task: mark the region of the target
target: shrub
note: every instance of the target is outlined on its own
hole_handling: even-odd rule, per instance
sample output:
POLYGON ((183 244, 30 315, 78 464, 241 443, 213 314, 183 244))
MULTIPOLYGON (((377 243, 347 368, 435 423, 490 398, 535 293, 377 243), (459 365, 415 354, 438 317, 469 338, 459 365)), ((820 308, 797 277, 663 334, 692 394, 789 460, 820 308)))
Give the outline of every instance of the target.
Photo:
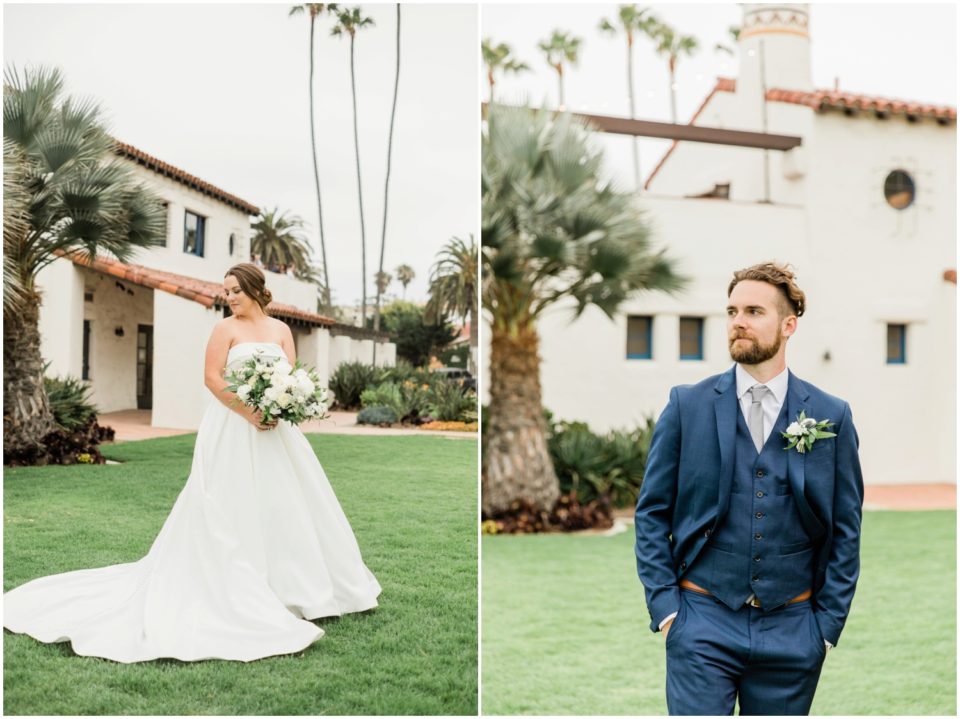
POLYGON ((381 380, 384 370, 359 361, 340 363, 329 379, 329 388, 335 397, 339 407, 346 409, 353 409, 359 407, 361 403, 361 394, 367 387, 378 384, 381 380))
POLYGON ((427 401, 427 407, 430 414, 434 419, 445 421, 461 421, 472 422, 477 420, 477 395, 471 391, 463 395, 459 383, 444 380, 435 384, 431 389, 427 401))
POLYGON ((99 413, 98 408, 89 399, 90 386, 85 382, 77 378, 68 376, 63 378, 56 378, 44 377, 44 386, 54 419, 61 428, 68 430, 73 430, 85 425, 99 413))
POLYGON ((390 407, 382 406, 370 406, 363 409, 358 413, 357 420, 357 424, 388 425, 397 422, 397 418, 396 414, 390 407))
POLYGON ((589 502, 595 499, 607 500, 615 507, 626 507, 636 502, 643 479, 650 442, 655 424, 652 417, 645 418, 643 425, 633 430, 614 430, 604 435, 596 435, 582 422, 552 422, 552 417, 548 415, 549 432, 548 445, 560 483, 561 493, 575 493, 581 502, 589 502))

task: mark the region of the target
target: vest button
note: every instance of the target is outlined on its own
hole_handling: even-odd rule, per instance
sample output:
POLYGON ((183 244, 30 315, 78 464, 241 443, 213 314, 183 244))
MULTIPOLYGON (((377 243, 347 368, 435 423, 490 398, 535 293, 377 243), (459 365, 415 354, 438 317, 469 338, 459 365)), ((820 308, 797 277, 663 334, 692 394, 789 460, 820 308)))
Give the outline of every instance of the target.
POLYGON ((760 478, 764 477, 765 474, 763 470, 758 470, 756 474, 757 477, 760 478))
POLYGON ((753 558, 755 562, 757 562, 761 561, 761 557, 758 555, 757 555, 753 558))
POLYGON ((764 516, 762 512, 756 512, 755 517, 758 519, 760 519, 764 516))
POLYGON ((711 534, 711 530, 710 529, 706 529, 703 536, 709 538, 711 534))
POLYGON ((754 582, 755 582, 759 581, 759 577, 757 576, 753 576, 751 581, 754 582))
POLYGON ((758 498, 762 498, 764 495, 765 494, 761 491, 759 491, 755 494, 758 498))
POLYGON ((680 567, 681 570, 683 570, 687 567, 686 562, 681 562, 680 567))
POLYGON ((753 537, 757 540, 761 540, 762 539, 762 535, 760 533, 756 533, 753 537))

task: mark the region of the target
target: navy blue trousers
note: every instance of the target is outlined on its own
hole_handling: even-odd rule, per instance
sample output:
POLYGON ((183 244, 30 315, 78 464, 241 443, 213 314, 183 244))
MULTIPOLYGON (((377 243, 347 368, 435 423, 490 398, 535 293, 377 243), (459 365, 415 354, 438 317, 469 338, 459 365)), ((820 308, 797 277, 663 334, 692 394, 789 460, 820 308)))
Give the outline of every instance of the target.
POLYGON ((746 605, 734 612, 714 597, 681 588, 681 607, 666 637, 666 690, 669 715, 732 715, 738 698, 741 715, 806 715, 810 710, 826 651, 810 600, 789 604, 768 612, 746 605))

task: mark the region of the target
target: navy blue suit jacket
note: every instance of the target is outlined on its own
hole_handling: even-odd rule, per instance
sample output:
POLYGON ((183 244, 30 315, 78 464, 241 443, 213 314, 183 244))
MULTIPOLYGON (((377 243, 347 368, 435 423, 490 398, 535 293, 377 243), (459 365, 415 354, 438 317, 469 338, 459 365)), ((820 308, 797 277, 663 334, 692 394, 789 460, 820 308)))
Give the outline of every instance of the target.
MULTIPOLYGON (((734 364, 730 370, 692 385, 673 387, 668 403, 655 427, 635 516, 637 569, 645 589, 652 630, 658 632, 660 621, 679 608, 678 580, 694 561, 727 512, 733 477, 738 404, 734 364)), ((848 614, 859 573, 859 549, 863 496, 863 484, 858 452, 858 439, 848 404, 803 381, 790 372, 786 402, 788 421, 793 422, 801 411, 816 420, 831 420, 836 437, 817 440, 805 455, 789 449, 788 478, 803 526, 817 549, 813 583, 815 615, 824 638, 836 646, 848 614)))

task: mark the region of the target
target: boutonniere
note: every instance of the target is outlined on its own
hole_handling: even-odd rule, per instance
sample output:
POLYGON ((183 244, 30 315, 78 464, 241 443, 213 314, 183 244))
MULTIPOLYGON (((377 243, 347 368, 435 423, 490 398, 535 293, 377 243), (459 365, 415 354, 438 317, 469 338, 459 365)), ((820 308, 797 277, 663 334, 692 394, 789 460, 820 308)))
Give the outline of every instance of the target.
POLYGON ((788 426, 787 430, 780 434, 790 442, 783 448, 787 450, 795 448, 801 454, 810 450, 817 439, 836 437, 836 434, 825 430, 833 426, 833 422, 826 420, 817 421, 816 419, 806 417, 802 410, 796 420, 788 426))

